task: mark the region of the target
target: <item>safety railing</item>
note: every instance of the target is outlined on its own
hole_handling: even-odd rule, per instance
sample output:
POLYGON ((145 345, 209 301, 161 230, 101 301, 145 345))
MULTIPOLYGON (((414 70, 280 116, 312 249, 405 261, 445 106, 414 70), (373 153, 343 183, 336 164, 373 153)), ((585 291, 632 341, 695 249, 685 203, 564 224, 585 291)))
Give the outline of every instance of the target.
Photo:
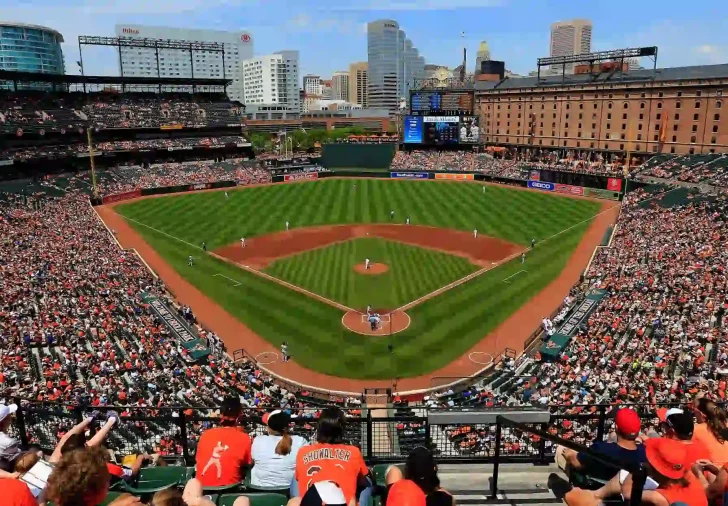
MULTIPOLYGON (((361 448, 367 462, 400 462, 417 446, 427 446, 441 462, 495 463, 500 462, 545 463, 553 459, 555 448, 552 438, 559 438, 581 446, 606 439, 614 430, 613 405, 592 405, 594 406, 544 407, 538 411, 547 417, 531 428, 540 432, 503 433, 494 415, 527 415, 537 408, 463 409, 437 410, 420 407, 392 407, 386 410, 344 409, 348 419, 346 435, 347 442, 361 448), (542 437, 539 433, 548 434, 551 438, 542 437)), ((4 400, 18 404, 19 408, 9 431, 25 447, 38 447, 48 451, 54 448, 62 435, 95 409, 101 413, 91 427, 92 432, 101 427, 108 411, 115 410, 121 415, 107 439, 107 446, 123 455, 145 452, 180 458, 189 463, 193 462, 199 437, 205 430, 218 424, 216 408, 199 408, 75 407, 15 399, 4 400)), ((316 421, 321 406, 303 409, 291 408, 292 420, 291 432, 310 441, 315 441, 316 421)), ((239 424, 252 436, 266 433, 262 419, 265 409, 246 408, 239 424)), ((643 432, 647 434, 659 427, 655 405, 634 405, 642 419, 643 432)))

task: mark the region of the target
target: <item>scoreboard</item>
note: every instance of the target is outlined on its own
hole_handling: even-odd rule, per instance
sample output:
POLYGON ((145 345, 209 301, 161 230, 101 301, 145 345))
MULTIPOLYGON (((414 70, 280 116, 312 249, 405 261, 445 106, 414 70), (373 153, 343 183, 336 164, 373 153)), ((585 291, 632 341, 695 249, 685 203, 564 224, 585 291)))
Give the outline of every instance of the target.
POLYGON ((459 115, 472 116, 474 112, 474 96, 473 92, 463 91, 419 91, 411 93, 410 100, 411 115, 415 116, 436 115, 459 115))

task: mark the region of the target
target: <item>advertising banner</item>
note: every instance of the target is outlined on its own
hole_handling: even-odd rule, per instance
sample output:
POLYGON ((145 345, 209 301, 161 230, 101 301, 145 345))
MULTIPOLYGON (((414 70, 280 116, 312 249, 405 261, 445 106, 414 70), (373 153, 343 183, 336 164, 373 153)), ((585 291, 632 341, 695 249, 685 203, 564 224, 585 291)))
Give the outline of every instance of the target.
POLYGON ((608 178, 607 183, 607 190, 617 192, 621 192, 622 188, 622 180, 618 178, 608 178))
POLYGON ((532 169, 529 173, 529 180, 535 181, 539 181, 540 179, 540 170, 536 169, 532 169))
POLYGON ((141 196, 141 190, 134 190, 128 192, 117 194, 105 196, 102 200, 103 204, 109 204, 123 201, 139 197, 141 196))
POLYGON ((197 183, 199 184, 190 185, 189 190, 190 191, 208 189, 212 187, 209 183, 197 183))
POLYGON ((391 178, 402 179, 428 179, 430 174, 423 172, 391 172, 390 175, 391 178))
POLYGON ((555 186, 554 183, 543 182, 539 181, 528 181, 528 187, 531 188, 540 190, 545 191, 554 191, 555 186))
POLYGON ((617 200, 619 199, 619 193, 613 192, 608 190, 589 188, 584 188, 584 195, 596 198, 604 199, 617 200))
POLYGON ((406 116, 404 122, 404 143, 414 143, 421 144, 423 141, 423 126, 422 117, 412 116, 406 116))
POLYGON ((291 174, 285 175, 283 181, 311 180, 318 179, 318 172, 311 172, 307 173, 291 174))
POLYGON ((474 180, 474 174, 460 173, 435 173, 435 179, 446 180, 474 180))
POLYGON ((561 193, 575 195, 584 195, 584 188, 579 186, 566 185, 562 184, 555 184, 555 191, 561 193))

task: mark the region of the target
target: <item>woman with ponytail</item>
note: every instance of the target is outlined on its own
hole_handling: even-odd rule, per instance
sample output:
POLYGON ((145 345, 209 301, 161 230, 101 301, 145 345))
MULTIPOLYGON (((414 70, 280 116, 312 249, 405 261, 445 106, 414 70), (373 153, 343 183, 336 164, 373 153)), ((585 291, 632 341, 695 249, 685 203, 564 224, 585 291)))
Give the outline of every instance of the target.
POLYGON ((697 400, 695 404, 695 414, 698 424, 695 425, 693 438, 698 440, 705 444, 710 454, 711 461, 719 467, 728 463, 728 416, 724 410, 708 399, 704 397, 697 400))
POLYGON ((255 487, 266 487, 288 489, 293 481, 296 463, 296 459, 299 449, 307 444, 306 440, 299 436, 289 434, 290 417, 285 411, 277 410, 263 416, 263 422, 267 427, 267 434, 258 436, 254 439, 252 447, 252 456, 254 463, 251 473, 251 485, 255 487))

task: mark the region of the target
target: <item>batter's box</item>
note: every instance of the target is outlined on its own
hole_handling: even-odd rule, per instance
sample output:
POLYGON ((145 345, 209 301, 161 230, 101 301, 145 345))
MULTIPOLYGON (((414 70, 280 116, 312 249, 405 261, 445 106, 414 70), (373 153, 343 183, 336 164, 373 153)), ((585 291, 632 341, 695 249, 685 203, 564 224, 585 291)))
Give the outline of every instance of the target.
MULTIPOLYGON (((379 315, 380 317, 381 323, 389 323, 390 321, 390 315, 388 314, 381 314, 379 315)), ((367 314, 362 314, 361 317, 361 322, 364 323, 369 323, 368 316, 367 314)))

